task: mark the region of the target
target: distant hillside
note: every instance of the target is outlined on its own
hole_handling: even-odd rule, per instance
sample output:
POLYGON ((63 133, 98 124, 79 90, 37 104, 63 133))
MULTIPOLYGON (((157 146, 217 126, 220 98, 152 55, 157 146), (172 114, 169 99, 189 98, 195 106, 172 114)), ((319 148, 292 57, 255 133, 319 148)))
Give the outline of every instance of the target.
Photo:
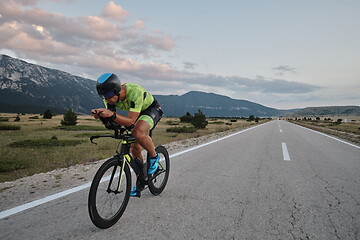
POLYGON ((10 104, 0 103, 0 112, 3 113, 27 113, 42 114, 47 110, 49 109, 53 114, 62 114, 67 110, 50 107, 46 106, 30 105, 16 105, 10 104))
MULTIPOLYGON (((72 108, 74 111, 82 113, 89 113, 91 108, 101 106, 102 102, 95 91, 95 81, 72 75, 63 71, 47 68, 37 65, 28 63, 19 59, 12 58, 5 55, 0 55, 0 102, 4 104, 38 106, 51 107, 59 109, 65 109, 72 108)), ((2 112, 6 111, 3 107, 2 112)))
MULTIPOLYGON (((103 107, 102 101, 97 94, 95 88, 95 81, 72 75, 62 71, 46 68, 4 55, 0 55, 0 112, 43 113, 46 109, 50 107, 56 112, 71 108, 76 112, 88 114, 92 108, 103 107)), ((182 116, 188 112, 192 114, 196 113, 200 109, 206 116, 213 117, 247 117, 251 115, 262 117, 268 117, 285 115, 294 112, 294 110, 289 110, 285 111, 267 107, 249 101, 232 99, 226 96, 210 93, 192 91, 182 95, 156 96, 162 106, 166 116, 182 116)))
POLYGON ((208 93, 195 91, 191 91, 183 95, 178 96, 178 95, 163 96, 159 95, 155 96, 163 107, 164 111, 167 116, 182 116, 188 112, 192 114, 197 112, 200 109, 206 116, 213 117, 246 117, 253 115, 263 117, 279 116, 289 112, 263 106, 259 104, 243 100, 238 100, 225 96, 212 93, 208 93))
POLYGON ((293 113, 293 116, 322 116, 341 115, 353 115, 360 116, 360 107, 358 106, 331 106, 327 107, 309 107, 293 113))

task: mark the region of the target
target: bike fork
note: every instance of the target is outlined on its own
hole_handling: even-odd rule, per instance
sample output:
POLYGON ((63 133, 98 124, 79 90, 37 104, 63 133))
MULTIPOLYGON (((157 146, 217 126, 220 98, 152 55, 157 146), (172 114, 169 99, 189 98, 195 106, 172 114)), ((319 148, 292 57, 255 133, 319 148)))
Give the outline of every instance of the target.
POLYGON ((120 172, 120 176, 117 190, 119 192, 121 191, 120 187, 121 187, 122 180, 124 173, 123 175, 124 171, 125 163, 125 159, 123 159, 121 168, 120 172))

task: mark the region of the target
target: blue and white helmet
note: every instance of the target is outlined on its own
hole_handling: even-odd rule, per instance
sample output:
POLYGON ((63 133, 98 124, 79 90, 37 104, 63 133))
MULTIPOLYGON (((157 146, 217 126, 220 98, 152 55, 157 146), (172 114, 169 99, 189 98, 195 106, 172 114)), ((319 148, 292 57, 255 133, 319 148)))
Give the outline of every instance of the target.
POLYGON ((101 75, 97 80, 96 88, 99 95, 104 96, 111 94, 114 95, 118 95, 121 89, 121 82, 117 75, 116 75, 112 73, 105 73, 101 75))

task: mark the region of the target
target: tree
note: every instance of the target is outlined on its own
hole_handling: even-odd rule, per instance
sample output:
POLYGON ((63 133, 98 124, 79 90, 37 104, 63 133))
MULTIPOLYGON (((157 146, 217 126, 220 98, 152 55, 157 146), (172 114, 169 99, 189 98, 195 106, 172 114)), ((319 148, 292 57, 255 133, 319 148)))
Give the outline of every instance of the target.
POLYGON ((183 122, 191 123, 193 118, 193 116, 188 112, 187 111, 186 115, 184 115, 180 117, 180 121, 183 122))
POLYGON ((256 123, 258 123, 260 119, 259 117, 256 117, 255 120, 256 123))
POLYGON ((21 120, 20 117, 20 113, 18 113, 18 114, 14 121, 17 122, 19 122, 21 120))
POLYGON ((254 121, 255 120, 255 116, 254 115, 250 115, 249 117, 249 121, 254 121))
POLYGON ((191 122, 191 123, 194 127, 198 129, 202 129, 206 127, 208 125, 208 121, 206 121, 206 116, 202 113, 200 109, 199 108, 198 113, 194 114, 194 116, 191 122))
POLYGON ((49 109, 45 111, 43 115, 43 118, 46 119, 50 119, 54 116, 52 112, 51 113, 51 109, 50 111, 49 109))
POLYGON ((68 109, 64 114, 63 120, 61 120, 61 125, 76 125, 77 123, 77 116, 75 112, 71 109, 68 109))

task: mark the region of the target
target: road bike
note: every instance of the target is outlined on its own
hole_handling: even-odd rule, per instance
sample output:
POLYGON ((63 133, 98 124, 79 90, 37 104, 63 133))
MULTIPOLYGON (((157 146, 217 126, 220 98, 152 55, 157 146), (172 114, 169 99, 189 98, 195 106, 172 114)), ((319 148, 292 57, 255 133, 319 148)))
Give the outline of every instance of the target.
MULTIPOLYGON (((103 163, 95 175, 90 188, 88 199, 88 208, 90 217, 95 226, 103 229, 108 228, 115 224, 121 217, 125 210, 129 201, 132 184, 132 179, 130 170, 130 166, 137 176, 136 185, 138 189, 148 186, 150 192, 154 195, 159 195, 164 189, 169 178, 170 164, 169 154, 164 146, 157 146, 155 150, 160 156, 159 166, 157 170, 154 174, 148 175, 147 170, 143 171, 143 166, 139 166, 139 160, 133 158, 130 153, 130 148, 131 144, 136 142, 135 137, 131 135, 131 127, 129 128, 113 124, 114 135, 99 135, 90 137, 90 141, 94 143, 93 139, 108 137, 120 140, 120 143, 115 155, 103 163)), ((149 154, 147 154, 147 166, 149 163, 149 154)), ((149 133, 150 137, 152 136, 152 129, 149 133)))

